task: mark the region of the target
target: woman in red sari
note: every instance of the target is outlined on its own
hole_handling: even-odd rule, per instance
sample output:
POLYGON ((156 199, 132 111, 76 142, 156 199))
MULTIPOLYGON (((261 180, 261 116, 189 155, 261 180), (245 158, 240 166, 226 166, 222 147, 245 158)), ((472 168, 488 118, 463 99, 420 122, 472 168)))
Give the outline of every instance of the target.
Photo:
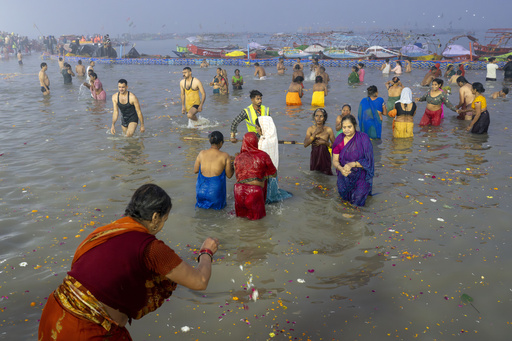
POLYGON ((198 256, 199 265, 194 268, 185 262, 169 247, 154 236, 162 230, 172 206, 171 199, 163 189, 153 184, 148 184, 140 187, 134 194, 125 211, 125 217, 105 226, 97 228, 77 248, 70 270, 62 283, 50 296, 43 310, 39 326, 38 341, 128 340, 132 340, 125 324, 133 319, 138 319, 160 307, 165 300, 170 297, 178 284, 194 290, 203 290, 207 287, 211 273, 211 263, 218 246, 218 239, 209 238, 204 241, 198 256))
POLYGON ((234 187, 235 210, 237 217, 245 217, 251 220, 257 220, 266 217, 265 204, 267 189, 267 178, 276 176, 277 171, 269 155, 265 152, 258 149, 258 138, 256 133, 250 132, 244 135, 243 141, 240 154, 236 156, 234 163, 235 171, 237 182, 234 187))

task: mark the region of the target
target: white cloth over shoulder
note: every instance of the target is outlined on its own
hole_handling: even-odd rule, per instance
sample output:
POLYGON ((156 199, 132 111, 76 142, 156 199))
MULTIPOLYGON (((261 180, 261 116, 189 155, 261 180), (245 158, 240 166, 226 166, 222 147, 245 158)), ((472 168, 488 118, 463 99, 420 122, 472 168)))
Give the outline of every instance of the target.
POLYGON ((397 101, 395 102, 399 102, 405 104, 409 104, 413 102, 412 97, 412 92, 410 88, 408 87, 406 87, 402 90, 400 99, 397 101))
POLYGON ((278 169, 279 160, 278 143, 278 139, 276 127, 271 116, 261 116, 257 118, 262 131, 262 135, 259 140, 258 145, 258 149, 266 152, 270 157, 276 169, 278 169))

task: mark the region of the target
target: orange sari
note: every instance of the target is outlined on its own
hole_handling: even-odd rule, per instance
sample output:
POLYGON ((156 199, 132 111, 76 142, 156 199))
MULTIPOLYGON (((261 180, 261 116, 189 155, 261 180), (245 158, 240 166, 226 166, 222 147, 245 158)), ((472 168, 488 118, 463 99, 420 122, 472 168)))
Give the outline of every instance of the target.
MULTIPOLYGON (((39 328, 39 341, 72 340, 132 340, 126 328, 118 325, 109 315, 104 308, 103 304, 99 301, 79 282, 68 274, 62 283, 50 296, 43 310, 39 328)), ((110 224, 97 228, 78 246, 73 259, 72 265, 88 251, 116 236, 133 231, 148 233, 147 229, 131 217, 124 217, 110 224)), ((146 281, 147 297, 146 305, 137 314, 135 319, 139 319, 146 314, 155 310, 162 305, 176 287, 175 283, 162 276, 155 276, 152 280, 146 281)))

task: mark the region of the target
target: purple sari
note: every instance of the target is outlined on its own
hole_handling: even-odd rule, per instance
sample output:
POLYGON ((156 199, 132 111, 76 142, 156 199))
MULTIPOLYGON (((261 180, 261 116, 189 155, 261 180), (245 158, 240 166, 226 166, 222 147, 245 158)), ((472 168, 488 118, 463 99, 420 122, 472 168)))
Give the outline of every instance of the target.
POLYGON ((352 168, 351 173, 346 177, 337 169, 337 183, 338 191, 342 199, 347 201, 356 206, 364 206, 367 196, 371 194, 374 172, 373 146, 370 139, 367 134, 356 131, 355 135, 345 146, 341 147, 345 134, 339 134, 333 145, 333 154, 339 154, 339 163, 343 166, 348 163, 357 161, 361 164, 362 168, 356 167, 352 168))

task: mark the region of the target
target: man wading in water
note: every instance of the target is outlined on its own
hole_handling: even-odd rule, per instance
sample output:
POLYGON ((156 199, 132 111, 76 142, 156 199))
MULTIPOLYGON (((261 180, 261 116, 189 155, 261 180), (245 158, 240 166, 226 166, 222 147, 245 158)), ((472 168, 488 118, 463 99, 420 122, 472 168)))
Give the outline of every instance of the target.
POLYGON ((119 110, 121 111, 121 120, 123 133, 128 137, 132 137, 140 120, 141 125, 140 130, 142 134, 145 131, 144 122, 138 99, 135 95, 127 91, 127 81, 121 78, 118 82, 118 92, 112 96, 113 108, 113 115, 111 133, 115 135, 115 124, 118 118, 119 110))
POLYGON ((180 86, 182 106, 182 113, 187 115, 188 118, 193 121, 197 121, 198 119, 196 115, 199 112, 201 112, 206 98, 206 94, 202 84, 197 78, 192 77, 192 71, 190 67, 185 67, 183 70, 183 77, 184 79, 180 81, 180 86), (201 100, 199 95, 199 91, 201 94, 201 100))

